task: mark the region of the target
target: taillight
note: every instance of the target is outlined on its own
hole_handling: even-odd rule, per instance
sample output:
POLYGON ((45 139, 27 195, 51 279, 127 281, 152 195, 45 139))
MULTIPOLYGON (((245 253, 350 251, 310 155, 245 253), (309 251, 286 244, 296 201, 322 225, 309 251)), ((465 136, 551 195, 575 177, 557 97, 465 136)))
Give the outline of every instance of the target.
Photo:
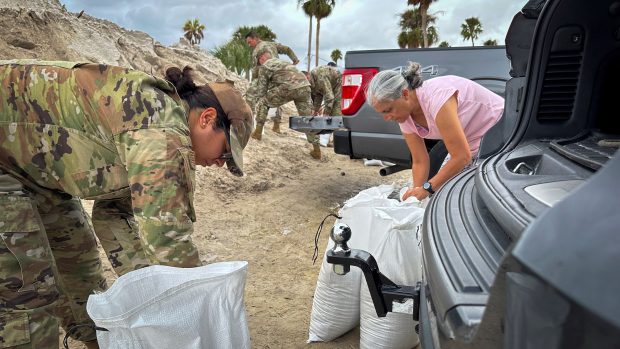
POLYGON ((341 107, 343 115, 353 115, 358 111, 365 101, 365 91, 366 87, 373 77, 378 73, 378 69, 374 68, 357 68, 355 69, 345 69, 342 78, 342 94, 341 107))

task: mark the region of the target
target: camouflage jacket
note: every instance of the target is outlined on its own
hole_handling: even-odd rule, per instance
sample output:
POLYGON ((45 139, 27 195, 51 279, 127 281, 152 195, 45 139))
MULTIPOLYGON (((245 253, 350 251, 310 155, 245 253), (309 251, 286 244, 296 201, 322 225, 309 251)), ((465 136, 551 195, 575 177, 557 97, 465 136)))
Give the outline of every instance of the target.
POLYGON ((131 196, 132 208, 141 234, 191 233, 195 216, 192 203, 195 165, 185 113, 172 84, 142 72, 106 65, 18 60, 14 61, 0 61, 0 167, 36 190, 65 193, 85 199, 105 199, 131 196))
POLYGON ((254 48, 252 52, 252 62, 253 66, 252 75, 253 78, 258 76, 259 70, 259 58, 264 52, 269 52, 272 58, 279 58, 279 54, 286 54, 290 58, 293 63, 299 61, 297 57, 291 48, 282 44, 268 41, 260 41, 254 48))
POLYGON ((303 74, 296 67, 289 63, 275 58, 273 58, 266 61, 264 65, 260 66, 257 85, 258 96, 265 96, 268 90, 275 88, 284 88, 291 90, 311 85, 303 74))
POLYGON ((311 71, 310 75, 311 75, 310 81, 312 93, 313 107, 313 111, 317 113, 323 105, 325 115, 332 115, 331 110, 335 102, 340 103, 340 101, 335 100, 341 87, 342 75, 337 69, 325 65, 317 67, 311 71))

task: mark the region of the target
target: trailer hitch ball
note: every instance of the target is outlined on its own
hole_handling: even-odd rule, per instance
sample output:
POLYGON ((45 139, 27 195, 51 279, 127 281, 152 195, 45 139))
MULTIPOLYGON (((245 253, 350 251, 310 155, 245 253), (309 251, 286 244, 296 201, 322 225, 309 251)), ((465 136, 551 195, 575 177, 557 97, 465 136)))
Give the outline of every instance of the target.
MULTIPOLYGON (((347 244, 351 237, 351 230, 349 226, 345 224, 341 223, 336 223, 331 230, 330 236, 335 244, 331 251, 334 255, 339 256, 346 256, 350 254, 351 250, 347 244)), ((350 265, 333 264, 332 269, 335 274, 342 275, 346 275, 350 270, 350 265)))

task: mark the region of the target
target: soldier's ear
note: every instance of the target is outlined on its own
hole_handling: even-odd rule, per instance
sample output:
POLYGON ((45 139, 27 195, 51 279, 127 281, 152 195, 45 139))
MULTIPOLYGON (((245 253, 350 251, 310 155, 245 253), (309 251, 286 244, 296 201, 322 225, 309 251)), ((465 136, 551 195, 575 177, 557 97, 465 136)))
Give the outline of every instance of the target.
POLYGON ((217 118, 217 112, 215 108, 209 107, 202 111, 199 117, 199 125, 201 128, 205 128, 205 127, 213 122, 215 122, 217 118))

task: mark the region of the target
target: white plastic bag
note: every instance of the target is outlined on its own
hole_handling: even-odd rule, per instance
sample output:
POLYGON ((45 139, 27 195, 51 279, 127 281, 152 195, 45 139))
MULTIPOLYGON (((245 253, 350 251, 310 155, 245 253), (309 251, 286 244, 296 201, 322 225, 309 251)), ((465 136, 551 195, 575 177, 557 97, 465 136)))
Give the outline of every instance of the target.
POLYGON ((110 331, 97 331, 97 338, 101 349, 161 349, 250 348, 250 340, 243 299, 247 269, 247 261, 217 263, 195 268, 178 268, 156 265, 130 272, 122 276, 105 292, 89 296, 87 307, 87 312, 97 326, 105 328, 110 331))
POLYGON ((392 166, 395 164, 390 162, 380 160, 363 158, 364 166, 376 166, 387 167, 392 166))
MULTIPOLYGON (((422 273, 421 264, 421 252, 419 228, 423 218, 424 210, 414 198, 405 202, 395 203, 392 207, 382 208, 375 208, 373 212, 373 226, 380 226, 384 229, 373 229, 372 238, 373 243, 369 244, 368 252, 372 254, 377 261, 380 272, 397 284, 414 286, 421 278, 422 273)), ((415 347, 420 341, 414 331, 415 323, 411 314, 388 313, 386 317, 378 318, 365 280, 362 277, 360 297, 360 349, 407 349, 415 347)))
MULTIPOLYGON (((361 273, 360 268, 352 268, 347 275, 341 276, 332 272, 332 265, 328 264, 324 255, 318 278, 314 296, 310 322, 308 342, 329 341, 339 337, 359 325, 359 297, 361 273)), ((372 212, 375 207, 390 205, 393 200, 387 198, 394 189, 394 185, 383 185, 363 190, 345 203, 339 214, 343 218, 338 221, 349 225, 353 233, 349 244, 352 248, 363 249, 367 248, 369 227, 372 221, 372 212)), ((330 238, 326 250, 332 249, 334 244, 330 238)))
POLYGON ((321 146, 326 147, 328 147, 327 146, 329 142, 330 138, 333 135, 330 133, 326 133, 328 134, 320 134, 319 137, 319 142, 321 146))

